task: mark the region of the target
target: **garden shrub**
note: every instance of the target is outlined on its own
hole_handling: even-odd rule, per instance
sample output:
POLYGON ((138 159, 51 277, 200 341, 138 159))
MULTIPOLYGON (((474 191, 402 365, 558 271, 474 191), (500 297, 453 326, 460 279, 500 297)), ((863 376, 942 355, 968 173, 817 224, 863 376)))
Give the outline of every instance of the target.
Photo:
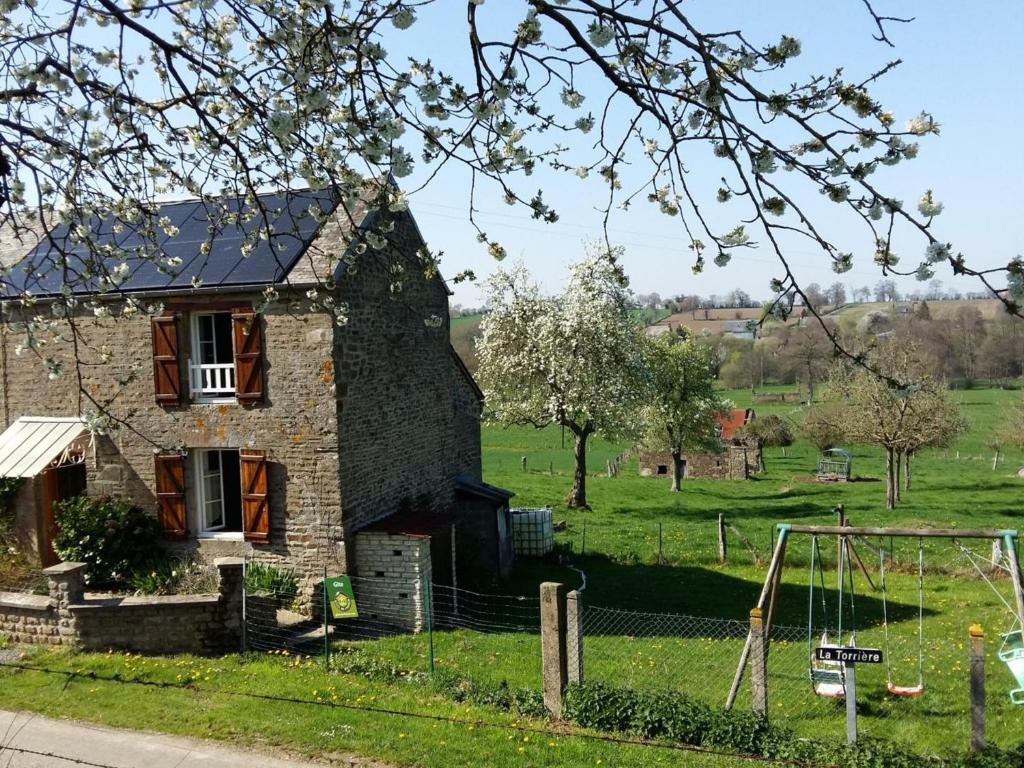
POLYGON ((291 571, 260 563, 252 563, 246 566, 245 581, 246 592, 251 594, 262 593, 274 595, 282 604, 289 603, 295 599, 298 593, 298 583, 297 578, 291 571))
POLYGON ((488 683, 461 677, 447 670, 438 670, 430 677, 430 686, 436 692, 457 702, 468 702, 479 705, 494 707, 503 711, 513 712, 521 716, 538 717, 546 717, 547 713, 541 692, 525 689, 511 689, 505 679, 496 684, 488 683))
POLYGON ((53 543, 54 550, 62 560, 86 563, 85 581, 92 586, 121 586, 127 584, 132 574, 145 567, 160 555, 158 522, 141 509, 120 498, 104 497, 95 498, 82 495, 55 504, 58 530, 53 543))
POLYGON ((219 587, 218 576, 215 569, 198 562, 191 558, 165 557, 156 560, 146 566, 136 570, 130 575, 128 582, 132 589, 143 595, 191 594, 207 594, 216 593, 219 587))
POLYGON ((667 740, 686 745, 709 747, 777 760, 854 768, 1024 768, 1024 743, 1012 751, 990 748, 978 753, 964 753, 946 757, 922 756, 897 743, 864 736, 855 744, 798 737, 787 729, 774 726, 766 719, 752 712, 715 709, 677 692, 640 692, 596 682, 568 686, 564 698, 563 717, 581 727, 634 734, 645 738, 667 740))

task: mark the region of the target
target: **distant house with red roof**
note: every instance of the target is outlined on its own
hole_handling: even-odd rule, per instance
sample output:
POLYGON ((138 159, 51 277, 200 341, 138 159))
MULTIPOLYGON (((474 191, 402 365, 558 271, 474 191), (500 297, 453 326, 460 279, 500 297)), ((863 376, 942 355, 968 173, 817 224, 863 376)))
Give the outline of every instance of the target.
MULTIPOLYGON (((740 408, 714 415, 719 433, 720 451, 687 453, 684 457, 684 478, 709 479, 746 479, 760 471, 761 463, 760 448, 755 442, 743 440, 740 434, 741 429, 756 418, 753 408, 740 408)), ((640 453, 640 474, 644 476, 671 476, 672 460, 671 454, 665 450, 640 453)))

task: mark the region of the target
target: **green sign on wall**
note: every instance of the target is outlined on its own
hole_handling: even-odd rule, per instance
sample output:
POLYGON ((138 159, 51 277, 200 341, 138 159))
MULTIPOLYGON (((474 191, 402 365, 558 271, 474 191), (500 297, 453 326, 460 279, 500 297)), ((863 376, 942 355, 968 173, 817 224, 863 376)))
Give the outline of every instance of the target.
POLYGON ((358 612, 352 586, 349 577, 344 576, 329 577, 325 580, 324 584, 332 618, 337 619, 358 617, 358 612))

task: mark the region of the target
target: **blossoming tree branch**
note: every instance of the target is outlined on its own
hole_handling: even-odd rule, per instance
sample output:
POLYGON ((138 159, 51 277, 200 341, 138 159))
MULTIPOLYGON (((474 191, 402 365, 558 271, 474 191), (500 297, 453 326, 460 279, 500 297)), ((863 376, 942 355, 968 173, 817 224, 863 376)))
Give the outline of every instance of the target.
MULTIPOLYGON (((632 205, 651 205, 675 222, 692 270, 739 261, 754 246, 775 254, 774 312, 785 316, 804 295, 800 276, 786 255, 786 242, 808 242, 838 274, 852 269, 855 249, 834 241, 808 201, 822 200, 869 231, 879 272, 928 279, 939 268, 979 279, 1014 314, 1022 314, 1024 263, 1016 256, 997 269, 978 269, 934 224, 944 206, 925 188, 915 201, 898 200, 875 182, 875 170, 914 159, 921 139, 940 131, 930 114, 899 120, 873 96, 873 88, 898 62, 849 78, 842 69, 795 78, 790 73, 801 52, 801 41, 786 35, 764 44, 744 30, 701 28, 677 0, 467 0, 463 28, 436 35, 416 31, 438 0, 153 0, 0 0, 0 237, 6 242, 52 240, 40 272, 59 270, 64 288, 44 309, 28 290, 18 296, 27 320, 25 348, 44 359, 47 334, 75 334, 76 285, 97 286, 102 297, 87 300, 96 313, 158 312, 122 289, 130 259, 144 259, 171 275, 180 265, 160 244, 179 235, 173 224, 154 215, 156 202, 174 194, 200 197, 212 222, 199 250, 209 254, 220 229, 243 216, 254 221, 243 254, 264 240, 283 250, 260 191, 307 186, 330 191, 344 213, 354 211, 358 200, 379 211, 398 211, 447 164, 467 173, 467 218, 474 222, 478 196, 494 194, 545 222, 557 221, 560 201, 538 192, 534 173, 563 173, 604 189, 603 222, 632 205), (90 238, 90 222, 108 219, 138 235, 124 246, 90 238), (718 159, 720 182, 687 173, 696 157, 718 159), (463 65, 445 71, 433 62, 440 49, 462 51, 463 65), (893 240, 910 236, 918 243, 899 260, 893 240), (68 269, 70 251, 90 254, 76 268, 68 269), (240 197, 249 202, 243 214, 224 201, 240 197), (54 224, 65 224, 69 237, 52 238, 54 224), (395 44, 412 55, 389 55, 395 44)), ((374 226, 358 230, 359 245, 345 268, 358 271, 368 259, 388 260, 390 219, 381 215, 374 226)), ((331 261, 303 300, 346 322, 346 309, 332 299, 331 261)), ((890 45, 889 27, 903 22, 860 0, 881 48, 890 45)), ((479 226, 480 245, 500 260, 504 245, 479 226)), ((424 269, 436 270, 436 254, 422 252, 424 269)), ((395 271, 394 293, 400 295, 402 275, 395 271)), ((266 303, 282 299, 270 288, 266 303)))

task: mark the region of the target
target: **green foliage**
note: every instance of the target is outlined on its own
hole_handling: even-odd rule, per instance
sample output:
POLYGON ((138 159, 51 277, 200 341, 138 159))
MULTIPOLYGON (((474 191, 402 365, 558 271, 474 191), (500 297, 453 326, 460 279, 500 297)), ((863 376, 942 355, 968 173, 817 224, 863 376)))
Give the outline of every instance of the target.
POLYGON ((502 680, 496 684, 487 683, 462 677, 447 670, 439 670, 431 676, 430 682, 432 690, 458 702, 467 702, 478 705, 490 706, 526 717, 546 717, 546 712, 542 694, 538 691, 526 689, 511 689, 507 681, 502 680))
POLYGON ((129 576, 128 583, 133 590, 144 595, 193 594, 207 594, 216 592, 218 588, 218 578, 215 570, 201 564, 190 558, 163 557, 156 559, 150 564, 136 570, 129 576))
POLYGON ((930 765, 936 768, 1024 768, 1024 745, 1008 751, 991 748, 979 753, 966 753, 944 758, 917 754, 894 742, 863 736, 853 746, 843 743, 798 737, 790 731, 770 724, 764 717, 745 711, 715 709, 674 691, 644 692, 596 683, 569 686, 565 696, 563 714, 566 719, 582 727, 606 731, 618 731, 649 739, 664 740, 687 745, 713 748, 777 760, 788 760, 826 765, 840 765, 846 768, 917 768, 930 765))
POLYGON ((13 544, 14 524, 14 510, 11 503, 22 483, 22 478, 16 478, 0 477, 0 546, 13 544))
POLYGON ((94 586, 118 586, 126 584, 133 573, 148 566, 159 553, 159 527, 157 521, 139 508, 120 498, 104 497, 95 498, 82 495, 60 502, 55 506, 58 531, 53 543, 54 550, 62 560, 82 562, 87 565, 85 581, 94 586))
POLYGON ((246 568, 245 587, 247 593, 268 593, 277 597, 284 603, 294 600, 298 593, 298 582, 295 574, 288 570, 261 563, 250 563, 246 568))

